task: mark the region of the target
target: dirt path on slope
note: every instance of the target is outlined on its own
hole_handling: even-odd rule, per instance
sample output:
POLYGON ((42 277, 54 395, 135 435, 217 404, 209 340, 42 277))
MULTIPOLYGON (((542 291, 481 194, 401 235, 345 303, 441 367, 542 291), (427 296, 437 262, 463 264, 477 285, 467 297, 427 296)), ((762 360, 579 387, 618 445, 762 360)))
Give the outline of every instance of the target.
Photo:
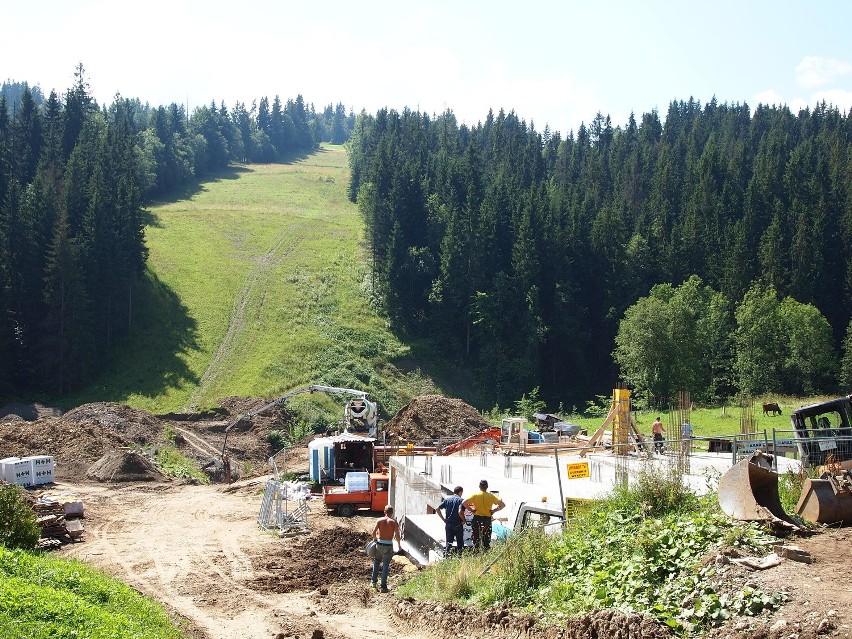
POLYGON ((264 276, 287 256, 304 238, 311 225, 300 227, 300 233, 293 234, 294 225, 286 229, 278 241, 264 254, 257 259, 256 263, 248 274, 243 287, 235 299, 228 327, 197 386, 187 401, 187 407, 191 410, 196 410, 198 402, 207 392, 227 365, 233 353, 235 344, 245 328, 245 314, 249 303, 264 276))
POLYGON ((287 539, 262 531, 256 523, 264 484, 256 480, 237 488, 167 484, 116 486, 88 484, 58 484, 55 491, 84 500, 86 511, 84 542, 66 546, 62 554, 95 565, 163 604, 192 623, 195 636, 204 639, 263 639, 293 637, 324 639, 423 639, 427 637, 400 627, 385 608, 393 596, 379 594, 368 587, 371 563, 359 550, 374 522, 372 515, 343 519, 326 515, 320 502, 311 502, 310 534, 287 539))

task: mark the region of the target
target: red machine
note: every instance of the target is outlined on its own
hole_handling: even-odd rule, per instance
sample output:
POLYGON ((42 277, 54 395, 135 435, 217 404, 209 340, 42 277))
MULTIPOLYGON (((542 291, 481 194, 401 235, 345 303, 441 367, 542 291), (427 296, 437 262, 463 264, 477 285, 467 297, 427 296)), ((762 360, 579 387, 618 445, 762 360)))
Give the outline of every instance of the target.
POLYGON ((501 428, 494 427, 487 428, 474 435, 468 437, 444 447, 441 451, 441 455, 450 455, 454 453, 491 440, 498 444, 501 440, 502 432, 501 428))
MULTIPOLYGON (((323 486, 323 497, 326 508, 331 512, 335 511, 339 516, 352 517, 359 508, 377 512, 382 512, 388 503, 388 496, 389 478, 387 474, 381 473, 368 473, 368 484, 362 489, 355 489, 351 486, 323 486)), ((361 473, 351 473, 348 475, 358 475, 361 473)))

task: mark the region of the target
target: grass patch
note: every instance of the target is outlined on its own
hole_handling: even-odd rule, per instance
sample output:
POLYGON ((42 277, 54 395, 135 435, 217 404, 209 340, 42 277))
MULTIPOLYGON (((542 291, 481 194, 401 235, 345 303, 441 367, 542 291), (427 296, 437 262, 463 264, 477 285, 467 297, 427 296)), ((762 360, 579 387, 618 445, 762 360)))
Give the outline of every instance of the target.
POLYGON ((199 469, 196 463, 175 448, 164 446, 157 450, 157 465, 164 474, 170 477, 184 479, 192 479, 204 484, 210 483, 209 477, 199 469))
POLYGON ((387 363, 410 353, 372 308, 363 287, 367 274, 362 245, 362 223, 356 206, 346 199, 348 164, 343 147, 325 147, 318 152, 294 163, 233 167, 180 201, 152 205, 145 238, 149 253, 147 287, 136 296, 133 332, 99 379, 82 393, 61 399, 63 406, 93 401, 116 401, 157 413, 213 405, 218 398, 229 395, 273 397, 295 387, 315 383, 366 389, 391 416, 421 385, 387 363))
POLYGON ((420 599, 451 600, 485 607, 506 601, 541 617, 547 623, 558 623, 566 618, 594 610, 612 608, 637 611, 654 617, 682 636, 710 627, 734 614, 754 614, 781 604, 783 593, 767 594, 750 588, 734 593, 717 591, 714 585, 715 566, 702 566, 702 559, 715 548, 736 546, 748 552, 763 547, 772 540, 758 525, 734 522, 720 513, 715 494, 702 497, 689 496, 675 478, 646 476, 634 487, 617 491, 599 502, 587 513, 571 521, 563 535, 546 535, 535 529, 512 535, 506 543, 494 545, 490 554, 449 560, 418 574, 400 588, 400 593, 420 599), (495 559, 488 573, 479 578, 483 565, 495 559))
POLYGON ((127 586, 76 561, 61 560, 22 551, 11 551, 0 547, 0 637, 26 637, 30 639, 81 639, 134 639, 142 636, 148 639, 181 639, 186 636, 171 623, 164 609, 158 604, 143 597, 127 586))
MULTIPOLYGON (((780 396, 754 397, 752 410, 755 432, 761 433, 765 430, 770 441, 773 429, 786 432, 777 434, 779 438, 792 438, 789 414, 796 408, 836 398, 827 396, 805 397, 780 396), (784 412, 780 415, 763 417, 761 403, 770 401, 777 402, 784 412)), ((736 402, 712 406, 694 406, 690 412, 690 420, 694 428, 694 436, 705 437, 740 434, 741 428, 742 408, 736 402)), ((677 419, 677 412, 672 410, 652 409, 635 410, 634 416, 638 428, 645 435, 650 437, 651 425, 658 415, 666 429, 666 437, 671 439, 679 437, 679 432, 673 432, 677 419)), ((576 408, 565 412, 566 419, 583 427, 591 434, 603 423, 609 404, 604 407, 601 400, 595 404, 600 407, 591 414, 578 412, 576 408)), ((698 451, 707 447, 700 442, 695 442, 698 451)))

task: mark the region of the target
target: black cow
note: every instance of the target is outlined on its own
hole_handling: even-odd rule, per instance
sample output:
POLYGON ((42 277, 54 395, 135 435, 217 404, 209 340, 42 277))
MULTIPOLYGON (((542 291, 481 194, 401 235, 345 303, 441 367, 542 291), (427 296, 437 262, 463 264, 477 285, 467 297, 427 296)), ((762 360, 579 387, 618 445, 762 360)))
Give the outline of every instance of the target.
POLYGON ((762 403, 763 415, 766 416, 770 413, 774 416, 783 414, 777 403, 762 403))

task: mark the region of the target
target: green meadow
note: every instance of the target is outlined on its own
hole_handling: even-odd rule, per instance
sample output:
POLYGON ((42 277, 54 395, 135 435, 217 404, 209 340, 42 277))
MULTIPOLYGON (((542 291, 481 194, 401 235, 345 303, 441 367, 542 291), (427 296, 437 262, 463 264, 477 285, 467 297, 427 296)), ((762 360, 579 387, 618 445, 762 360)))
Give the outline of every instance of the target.
MULTIPOLYGON (((145 283, 134 295, 133 325, 127 339, 115 349, 115 356, 86 390, 63 398, 60 403, 68 407, 94 401, 115 401, 158 413, 214 407, 219 398, 232 395, 270 398, 310 383, 368 390, 389 418, 414 395, 442 391, 476 404, 476 391, 460 369, 438 359, 428 344, 401 342, 389 329, 383 317, 371 305, 369 268, 363 244, 363 225, 357 207, 346 198, 349 168, 344 147, 324 145, 318 152, 286 164, 236 166, 172 200, 150 206, 146 234, 149 257, 145 283)), ((698 436, 740 432, 741 408, 733 405, 692 410, 691 417, 698 436)), ((754 412, 757 429, 789 428, 789 409, 808 402, 794 398, 756 398, 754 412), (778 400, 785 410, 782 417, 762 417, 759 402, 778 400)), ((593 431, 604 418, 565 415, 593 431)), ((331 414, 339 410, 330 398, 313 396, 309 402, 324 404, 331 414)), ((644 412, 637 415, 640 429, 648 432, 654 416, 644 412)), ((663 410, 663 421, 667 426, 675 418, 663 410)))
POLYGON ((437 389, 419 373, 403 374, 392 362, 410 357, 409 349, 396 339, 370 304, 369 276, 362 245, 362 223, 356 206, 347 200, 348 162, 343 146, 325 146, 315 154, 287 164, 237 166, 179 199, 151 206, 146 235, 149 256, 146 286, 137 295, 131 336, 91 387, 66 401, 70 406, 89 401, 116 401, 155 412, 176 411, 214 406, 218 398, 230 395, 272 397, 302 385, 321 384, 369 390, 390 415, 410 396, 437 389))
MULTIPOLYGON (((789 416, 792 411, 803 406, 826 401, 835 397, 830 396, 796 397, 792 396, 754 397, 750 406, 748 400, 743 407, 735 399, 728 403, 714 406, 693 406, 688 413, 689 420, 693 426, 693 432, 695 437, 708 437, 740 434, 744 432, 757 433, 754 437, 758 439, 765 433, 767 438, 771 440, 775 429, 777 438, 791 438, 793 434, 789 416), (777 402, 782 410, 782 415, 762 414, 762 402, 777 402)), ((637 428, 647 437, 651 437, 651 426, 658 415, 666 430, 666 439, 678 439, 681 412, 671 409, 644 409, 635 411, 633 415, 637 428)), ((565 416, 567 420, 582 426, 591 435, 604 421, 606 413, 601 399, 598 412, 603 414, 596 416, 573 415, 565 416)), ((697 443, 697 449, 705 448, 705 444, 697 443)))

